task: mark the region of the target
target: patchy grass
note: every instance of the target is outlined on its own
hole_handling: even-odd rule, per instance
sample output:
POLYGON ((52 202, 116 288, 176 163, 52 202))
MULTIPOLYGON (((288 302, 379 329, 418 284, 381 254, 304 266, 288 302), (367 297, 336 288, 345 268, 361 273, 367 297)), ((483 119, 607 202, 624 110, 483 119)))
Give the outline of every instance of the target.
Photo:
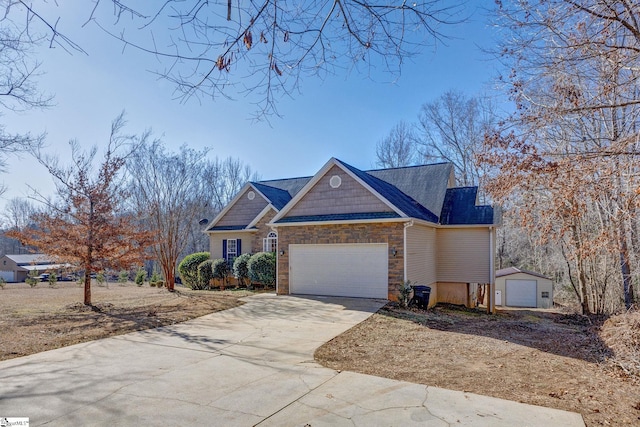
MULTIPOLYGON (((451 389, 476 393, 525 403, 556 408, 581 413, 588 426, 607 425, 640 425, 640 377, 631 373, 629 367, 621 368, 615 362, 622 352, 612 343, 637 339, 638 318, 619 320, 532 310, 503 310, 492 316, 479 311, 446 306, 424 311, 415 309, 405 310, 390 304, 365 321, 316 350, 316 359, 325 366, 451 389), (619 326, 621 330, 613 332, 619 326)), ((637 351, 631 355, 631 360, 638 355, 637 351)))
POLYGON ((8 284, 0 292, 0 343, 0 361, 101 338, 177 323, 240 305, 239 298, 252 294, 246 291, 192 291, 181 287, 172 293, 165 289, 146 286, 139 287, 133 283, 92 286, 92 307, 83 305, 83 288, 72 282, 58 282, 54 288, 40 282, 37 287, 31 288, 25 284, 8 284))

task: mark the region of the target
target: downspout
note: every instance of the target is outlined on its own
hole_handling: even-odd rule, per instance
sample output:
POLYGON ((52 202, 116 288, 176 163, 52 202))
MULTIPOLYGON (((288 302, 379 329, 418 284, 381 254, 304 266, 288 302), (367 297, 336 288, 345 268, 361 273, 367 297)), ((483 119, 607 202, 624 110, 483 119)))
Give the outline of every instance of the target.
POLYGON ((279 266, 280 260, 279 262, 280 254, 279 246, 280 242, 280 237, 277 231, 277 227, 273 226, 270 226, 271 230, 276 233, 277 236, 276 241, 276 270, 275 275, 276 273, 276 278, 275 289, 276 295, 279 295, 278 291, 279 285, 279 266))
POLYGON ((403 239, 403 279, 405 283, 406 283, 408 279, 407 272, 408 265, 407 262, 407 230, 408 228, 413 226, 414 224, 413 220, 410 221, 405 223, 404 222, 403 239))
POLYGON ((489 226, 489 242, 490 272, 489 297, 489 301, 488 312, 495 315, 495 230, 493 226, 489 226))

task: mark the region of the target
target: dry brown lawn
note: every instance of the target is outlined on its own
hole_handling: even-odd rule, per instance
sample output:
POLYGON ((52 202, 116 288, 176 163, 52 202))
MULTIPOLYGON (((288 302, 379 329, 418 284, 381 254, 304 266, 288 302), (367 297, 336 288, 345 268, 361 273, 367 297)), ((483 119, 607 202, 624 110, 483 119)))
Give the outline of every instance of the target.
MULTIPOLYGON (((319 348, 315 356, 319 362, 334 369, 347 370, 486 395, 581 413, 588 426, 607 425, 640 425, 640 370, 637 357, 640 352, 640 311, 634 317, 602 319, 542 311, 510 310, 488 315, 479 311, 440 306, 429 311, 400 309, 390 304, 369 319, 319 348), (638 347, 621 346, 620 341, 633 341, 638 347)), ((25 284, 8 284, 0 292, 0 361, 100 338, 176 323, 240 305, 239 298, 251 294, 246 291, 193 291, 181 289, 174 293, 151 287, 111 283, 107 286, 92 286, 94 308, 82 305, 83 289, 74 283, 60 282, 54 289, 42 282, 34 289, 25 284)))
POLYGON ((163 288, 154 288, 146 284, 140 288, 132 283, 125 284, 113 283, 104 286, 92 285, 92 296, 93 308, 82 304, 84 289, 73 282, 58 282, 54 288, 43 282, 32 288, 23 283, 8 283, 0 293, 0 361, 92 340, 181 322, 210 313, 241 305, 239 298, 251 294, 245 291, 193 291, 181 287, 172 293, 163 288))
MULTIPOLYGON (((602 319, 544 311, 510 310, 491 315, 478 311, 449 307, 438 307, 429 311, 400 309, 390 304, 367 320, 319 348, 314 356, 320 363, 333 369, 346 370, 451 389, 487 395, 515 401, 561 409, 581 413, 588 426, 611 425, 640 425, 640 384, 637 377, 629 374, 616 365, 612 341, 605 342, 602 326, 613 322, 602 319)), ((622 335, 613 336, 614 341, 622 335)))

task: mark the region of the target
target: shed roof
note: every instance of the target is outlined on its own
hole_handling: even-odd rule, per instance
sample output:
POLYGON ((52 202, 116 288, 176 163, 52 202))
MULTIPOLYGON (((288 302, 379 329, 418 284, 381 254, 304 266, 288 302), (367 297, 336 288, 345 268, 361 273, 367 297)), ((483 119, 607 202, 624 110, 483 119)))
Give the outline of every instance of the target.
POLYGON ((539 273, 526 270, 520 269, 516 267, 510 267, 502 269, 496 271, 496 277, 500 277, 521 273, 528 274, 537 277, 543 278, 548 280, 552 280, 551 279, 539 273))

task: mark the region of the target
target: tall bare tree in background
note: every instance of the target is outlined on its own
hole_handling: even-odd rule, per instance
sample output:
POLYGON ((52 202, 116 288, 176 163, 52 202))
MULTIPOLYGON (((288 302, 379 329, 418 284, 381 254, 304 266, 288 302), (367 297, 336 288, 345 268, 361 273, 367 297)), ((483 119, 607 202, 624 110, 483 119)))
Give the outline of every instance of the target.
POLYGON ((546 241, 557 243, 563 255, 568 279, 580 301, 584 313, 614 311, 621 305, 630 307, 634 300, 633 281, 637 280, 638 260, 638 190, 640 186, 638 160, 640 98, 637 83, 640 71, 640 9, 628 2, 554 0, 529 2, 499 2, 497 10, 502 27, 510 31, 499 51, 509 68, 508 75, 503 80, 518 108, 508 124, 511 128, 499 130, 487 138, 484 159, 497 173, 491 184, 490 191, 499 200, 517 197, 521 224, 546 241))
POLYGON ((489 99, 466 95, 462 92, 457 90, 449 90, 433 101, 427 102, 422 106, 419 117, 418 150, 422 158, 427 162, 448 162, 454 165, 456 177, 456 184, 460 186, 471 186, 478 185, 484 172, 477 159, 477 155, 481 152, 485 134, 494 127, 497 121, 495 108, 489 99))
POLYGON ((409 166, 418 163, 418 154, 416 144, 416 139, 412 125, 405 122, 401 121, 391 130, 387 136, 379 141, 376 145, 377 166, 385 168, 391 168, 409 166))
POLYGON ((108 268, 127 269, 141 265, 145 258, 145 249, 151 242, 152 234, 141 229, 138 218, 125 212, 123 203, 127 195, 122 172, 127 154, 138 144, 144 141, 145 135, 140 138, 122 134, 124 119, 122 114, 112 124, 111 133, 103 158, 96 163, 97 146, 85 152, 77 141, 71 141, 72 163, 68 166, 61 164, 57 157, 35 153, 41 164, 46 167, 55 180, 57 196, 54 200, 36 193, 35 197, 47 208, 32 216, 35 226, 13 231, 7 234, 35 248, 62 263, 70 263, 84 270, 84 304, 91 305, 91 274, 108 268))
POLYGON ((33 217, 37 210, 35 205, 27 199, 15 197, 11 199, 6 203, 3 214, 0 218, 2 221, 2 232, 0 235, 0 254, 15 254, 28 253, 28 248, 24 246, 16 239, 10 238, 4 234, 7 231, 22 231, 33 224, 33 217))
POLYGON ((202 239, 202 226, 198 224, 202 218, 220 209, 227 200, 225 194, 231 194, 239 181, 249 177, 251 171, 239 161, 232 159, 211 161, 207 159, 208 150, 196 150, 183 146, 175 153, 169 152, 160 140, 143 143, 128 160, 127 167, 131 177, 130 186, 131 202, 139 217, 157 238, 153 248, 154 255, 160 266, 167 288, 172 291, 175 285, 175 271, 178 260, 190 245, 198 246, 197 242, 202 239))

